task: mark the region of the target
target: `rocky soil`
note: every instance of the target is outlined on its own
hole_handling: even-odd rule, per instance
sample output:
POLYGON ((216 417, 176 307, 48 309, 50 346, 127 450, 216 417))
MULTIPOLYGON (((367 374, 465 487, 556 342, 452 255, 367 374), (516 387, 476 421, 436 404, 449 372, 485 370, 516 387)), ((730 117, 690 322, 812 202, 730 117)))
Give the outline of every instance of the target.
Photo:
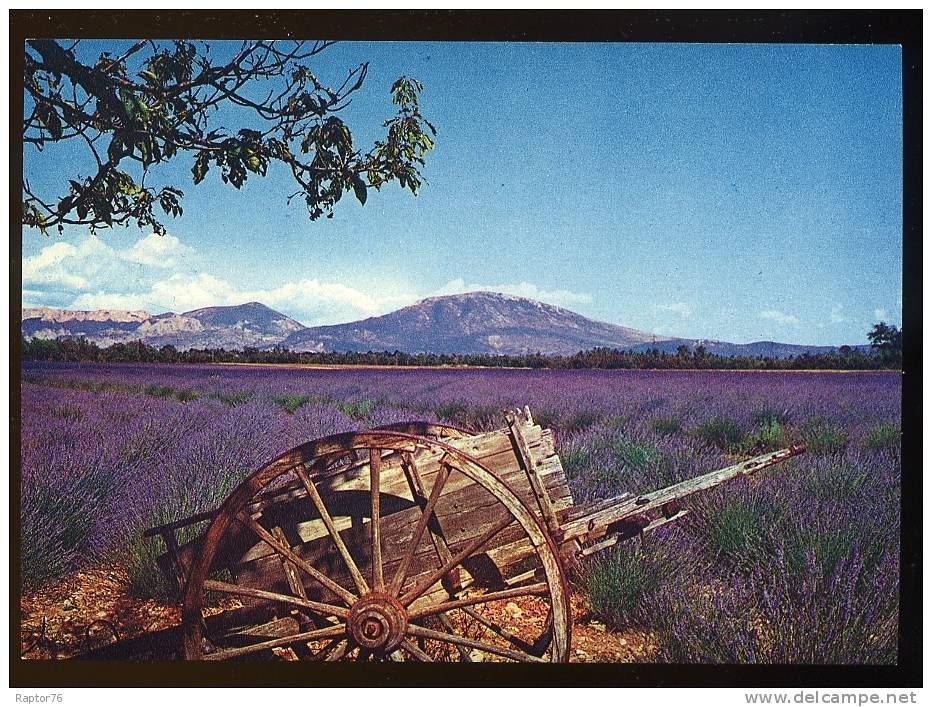
MULTIPOLYGON (((127 577, 119 571, 101 568, 78 572, 21 599, 21 650, 23 659, 66 659, 79 655, 87 650, 110 643, 117 638, 129 638, 147 632, 168 628, 179 623, 181 613, 178 605, 150 599, 141 599, 129 595, 127 577)), ((612 630, 592 616, 584 595, 577 593, 572 598, 573 620, 571 662, 649 662, 656 649, 656 644, 648 632, 633 630, 612 630)), ((515 635, 527 635, 543 623, 544 618, 538 599, 527 597, 497 604, 493 609, 497 622, 515 635)))

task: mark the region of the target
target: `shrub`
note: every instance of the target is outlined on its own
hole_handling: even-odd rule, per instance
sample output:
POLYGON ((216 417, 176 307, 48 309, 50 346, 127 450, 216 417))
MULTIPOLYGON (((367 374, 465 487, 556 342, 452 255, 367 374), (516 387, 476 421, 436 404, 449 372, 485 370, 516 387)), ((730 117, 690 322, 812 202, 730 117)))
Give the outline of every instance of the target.
POLYGON ((662 396, 651 396, 644 401, 640 406, 640 412, 645 414, 653 412, 664 406, 668 403, 668 399, 662 396))
POLYGON ((680 418, 675 415, 669 415, 660 417, 653 419, 650 424, 652 430, 661 435, 672 435, 680 431, 682 424, 680 418))
POLYGON ((592 410, 584 409, 576 412, 568 419, 564 426, 565 431, 578 431, 589 427, 600 421, 602 415, 592 410))
POLYGON ((622 463, 632 468, 640 470, 645 468, 659 457, 660 453, 656 446, 650 443, 633 441, 626 439, 620 439, 612 446, 612 450, 622 463))
POLYGON ((696 437, 708 443, 727 451, 734 451, 739 448, 745 437, 745 431, 741 424, 733 418, 722 416, 709 418, 698 425, 694 432, 696 437))
POLYGON ((285 394, 273 396, 274 402, 282 407, 289 413, 293 413, 311 400, 310 396, 305 395, 285 394))
POLYGON ((772 425, 775 423, 781 425, 786 425, 790 420, 790 415, 788 410, 778 410, 768 407, 762 407, 755 413, 754 420, 755 424, 761 426, 772 425))
POLYGON ((760 424, 752 438, 748 442, 749 446, 756 451, 773 451, 784 447, 786 443, 786 435, 782 424, 776 418, 765 418, 760 424))
POLYGON ((469 405, 465 401, 459 400, 450 400, 438 404, 433 408, 434 413, 439 420, 446 421, 456 424, 464 424, 469 405))
POLYGON ((542 407, 533 411, 533 417, 536 424, 545 429, 551 429, 559 426, 560 416, 559 411, 553 408, 546 407, 542 407))
POLYGON ((589 465, 591 458, 591 452, 587 449, 580 447, 571 447, 561 450, 560 456, 563 468, 566 474, 568 479, 576 479, 586 470, 589 465))
POLYGON ((365 397, 357 400, 340 402, 335 405, 339 411, 351 418, 361 420, 369 417, 375 405, 375 401, 369 398, 365 397))
POLYGON ((831 463, 816 468, 811 476, 810 487, 815 498, 822 501, 844 500, 857 494, 864 486, 868 479, 868 475, 863 466, 840 458, 836 463, 831 463))
POLYGON ((81 409, 75 406, 69 405, 57 405, 51 409, 51 414, 55 417, 66 419, 77 422, 83 420, 83 413, 81 409))
POLYGON ((72 478, 58 476, 58 470, 50 477, 24 476, 21 506, 22 539, 21 569, 23 587, 36 588, 47 580, 61 575, 77 567, 85 558, 88 553, 101 517, 101 512, 120 491, 121 483, 102 465, 74 471, 77 475, 72 478))
POLYGON ((756 490, 747 489, 744 493, 731 493, 716 498, 708 505, 703 518, 699 523, 713 561, 722 563, 726 567, 739 572, 744 572, 758 566, 772 555, 773 545, 771 530, 781 513, 766 496, 756 490))
POLYGON ((592 556, 582 571, 583 581, 587 591, 592 612, 607 625, 616 627, 630 622, 643 612, 642 604, 658 591, 664 589, 664 583, 670 570, 656 555, 643 549, 639 543, 630 541, 617 546, 612 550, 592 556))
POLYGON ((847 442, 847 434, 844 430, 823 418, 808 420, 801 430, 802 436, 808 451, 814 453, 836 453, 843 450, 847 442))
POLYGON ((778 559, 750 577, 732 577, 714 592, 686 592, 678 602, 667 601, 659 603, 653 617, 653 628, 659 632, 659 660, 671 662, 797 664, 892 664, 897 660, 898 619, 895 572, 885 571, 878 574, 867 572, 856 552, 839 562, 833 572, 826 576, 817 564, 813 551, 808 551, 802 571, 789 573, 778 559))
POLYGON ((217 393, 210 396, 232 407, 246 403, 253 397, 253 393, 246 391, 237 391, 239 392, 227 393, 217 393))
POLYGON ((794 575, 797 581, 802 581, 808 573, 818 570, 825 580, 831 577, 841 562, 851 556, 857 549, 861 533, 854 525, 850 524, 839 527, 824 527, 808 525, 796 528, 789 532, 782 545, 782 551, 787 570, 794 575))
POLYGON ((901 438, 901 432, 898 426, 891 424, 881 424, 870 429, 865 438, 864 443, 867 448, 877 450, 892 447, 899 447, 901 438))
POLYGON ((505 424, 501 409, 499 406, 491 404, 475 405, 470 407, 464 417, 464 423, 467 428, 479 431, 491 431, 505 424))

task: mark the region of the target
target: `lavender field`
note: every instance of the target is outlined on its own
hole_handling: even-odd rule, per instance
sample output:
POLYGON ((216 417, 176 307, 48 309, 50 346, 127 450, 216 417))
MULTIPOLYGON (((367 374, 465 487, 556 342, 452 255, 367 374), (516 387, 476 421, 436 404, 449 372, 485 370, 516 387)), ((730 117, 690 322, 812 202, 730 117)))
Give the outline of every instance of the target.
POLYGON ((891 373, 480 370, 474 369, 287 369, 271 367, 29 364, 22 369, 22 590, 28 594, 79 568, 120 565, 129 574, 132 591, 142 595, 165 592, 152 560, 159 550, 141 538, 145 528, 216 507, 245 475, 276 454, 311 438, 408 419, 443 420, 484 430, 500 426, 502 408, 529 405, 538 423, 552 428, 577 503, 625 491, 647 491, 726 465, 736 458, 805 441, 809 453, 691 503, 694 513, 681 522, 591 560, 576 580, 596 615, 609 626, 647 629, 657 640, 656 661, 727 663, 895 663, 897 658, 901 378, 891 373))

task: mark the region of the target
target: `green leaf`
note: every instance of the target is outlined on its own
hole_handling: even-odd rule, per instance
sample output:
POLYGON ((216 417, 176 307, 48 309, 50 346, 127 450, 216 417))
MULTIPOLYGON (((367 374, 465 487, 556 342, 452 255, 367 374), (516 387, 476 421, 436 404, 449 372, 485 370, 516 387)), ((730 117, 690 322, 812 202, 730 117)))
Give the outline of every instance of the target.
POLYGON ((365 183, 359 175, 355 175, 352 180, 352 183, 355 195, 361 205, 365 205, 367 198, 367 188, 365 183))
POLYGON ((192 169, 193 179, 195 184, 199 184, 204 179, 209 168, 206 153, 201 153, 196 160, 192 169))
POLYGON ((131 96, 127 95, 124 95, 122 102, 125 111, 128 118, 131 120, 135 118, 135 106, 131 96))
POLYGON ((58 114, 54 109, 50 109, 46 123, 46 125, 52 138, 58 141, 62 136, 62 126, 58 114))

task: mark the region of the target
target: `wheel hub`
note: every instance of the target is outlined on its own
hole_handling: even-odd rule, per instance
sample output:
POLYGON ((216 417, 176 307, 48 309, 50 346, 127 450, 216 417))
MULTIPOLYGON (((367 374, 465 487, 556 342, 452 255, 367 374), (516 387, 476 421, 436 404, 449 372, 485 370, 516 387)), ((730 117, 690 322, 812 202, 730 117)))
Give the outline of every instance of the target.
POLYGON ((351 607, 347 625, 349 634, 357 644, 377 654, 387 654, 393 651, 401 644, 407 628, 407 612, 397 599, 387 594, 379 592, 372 592, 362 597, 351 607))

